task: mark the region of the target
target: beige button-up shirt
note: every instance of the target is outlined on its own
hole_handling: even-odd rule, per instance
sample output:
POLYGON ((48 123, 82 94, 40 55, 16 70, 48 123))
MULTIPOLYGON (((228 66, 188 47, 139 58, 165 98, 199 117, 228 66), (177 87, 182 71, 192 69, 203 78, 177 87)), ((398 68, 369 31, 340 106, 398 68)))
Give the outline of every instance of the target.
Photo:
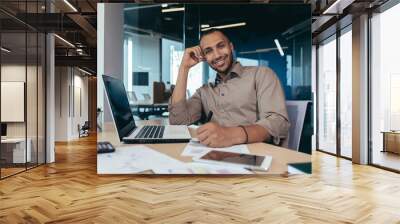
POLYGON ((210 110, 214 113, 211 121, 216 122, 222 126, 229 127, 241 125, 249 125, 256 124, 262 126, 269 132, 272 137, 272 143, 277 144, 281 144, 281 140, 288 137, 289 124, 284 94, 279 80, 273 70, 266 67, 246 66, 242 66, 239 62, 235 62, 224 81, 220 81, 219 74, 215 83, 206 84, 199 88, 191 98, 182 100, 174 104, 169 103, 169 118, 170 124, 184 124, 189 125, 199 120, 203 110, 207 116, 210 110))

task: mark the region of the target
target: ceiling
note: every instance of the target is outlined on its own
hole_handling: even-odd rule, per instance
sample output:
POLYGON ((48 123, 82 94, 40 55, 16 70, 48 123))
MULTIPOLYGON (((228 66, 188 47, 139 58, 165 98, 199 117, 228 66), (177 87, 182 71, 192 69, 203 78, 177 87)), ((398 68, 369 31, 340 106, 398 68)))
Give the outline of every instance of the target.
MULTIPOLYGON (((56 37, 56 65, 73 65, 85 67, 95 72, 96 68, 97 16, 96 6, 98 2, 152 3, 148 0, 137 1, 97 0, 68 0, 69 5, 63 0, 46 0, 36 0, 32 1, 0 0, 0 25, 3 33, 15 33, 9 34, 5 37, 15 41, 16 45, 24 44, 16 35, 27 28, 32 31, 49 32, 56 32, 62 39, 56 37), (73 47, 61 39, 67 40, 73 47), (52 9, 53 13, 47 13, 52 9)), ((323 15, 324 11, 334 4, 335 0, 253 0, 249 1, 237 0, 197 0, 196 3, 229 3, 230 10, 224 10, 224 6, 209 6, 205 5, 199 6, 199 10, 207 14, 206 18, 199 18, 202 24, 217 25, 223 23, 230 23, 235 21, 244 20, 248 21, 248 29, 255 33, 263 31, 259 28, 263 21, 280 21, 280 25, 271 23, 265 29, 275 32, 284 32, 282 23, 293 24, 292 20, 299 16, 300 11, 293 10, 291 15, 277 15, 273 10, 279 10, 279 6, 269 9, 256 8, 252 14, 241 16, 241 6, 231 6, 235 3, 268 3, 272 5, 283 4, 310 4, 312 9, 312 30, 314 39, 329 34, 325 33, 339 20, 349 14, 353 15, 380 5, 388 0, 341 0, 334 10, 338 9, 339 14, 331 14, 323 15), (221 18, 234 18, 230 21, 221 21, 221 18)), ((161 13, 161 3, 168 1, 158 0, 158 5, 141 10, 137 13, 132 13, 139 4, 125 6, 125 20, 130 21, 131 29, 138 26, 144 30, 130 30, 138 33, 142 32, 146 33, 147 29, 174 39, 182 40, 184 13, 161 13), (176 26, 182 22, 182 26, 176 26)), ((182 5, 177 3, 174 7, 182 5)), ((175 2, 185 2, 179 0, 175 2)))

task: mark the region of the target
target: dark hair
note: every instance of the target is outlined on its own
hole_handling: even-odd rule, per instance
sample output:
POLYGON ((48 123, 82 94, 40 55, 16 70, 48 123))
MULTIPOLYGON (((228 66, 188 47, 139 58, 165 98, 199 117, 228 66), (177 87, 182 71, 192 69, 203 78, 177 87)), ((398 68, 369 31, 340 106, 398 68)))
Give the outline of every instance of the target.
POLYGON ((204 36, 217 32, 219 32, 225 36, 228 40, 230 43, 230 40, 227 34, 220 29, 215 28, 211 28, 211 29, 204 31, 202 31, 200 39, 200 42, 204 36))

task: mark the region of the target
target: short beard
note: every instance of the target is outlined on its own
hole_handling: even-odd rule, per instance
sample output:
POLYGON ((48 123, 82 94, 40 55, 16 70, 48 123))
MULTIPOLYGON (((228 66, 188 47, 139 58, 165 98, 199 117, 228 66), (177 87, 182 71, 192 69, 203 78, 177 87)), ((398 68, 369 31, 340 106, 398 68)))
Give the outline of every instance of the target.
POLYGON ((228 55, 228 59, 230 62, 229 67, 228 65, 227 69, 224 70, 226 71, 221 71, 216 68, 212 67, 213 69, 214 70, 218 73, 225 74, 232 68, 233 62, 233 58, 232 53, 229 57, 228 55))

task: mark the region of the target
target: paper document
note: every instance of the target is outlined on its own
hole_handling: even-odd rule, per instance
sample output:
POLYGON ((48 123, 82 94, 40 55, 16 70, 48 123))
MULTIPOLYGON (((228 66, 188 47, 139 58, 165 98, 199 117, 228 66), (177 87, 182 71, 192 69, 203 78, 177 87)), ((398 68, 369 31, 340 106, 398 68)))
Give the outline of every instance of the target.
POLYGON ((227 165, 219 165, 191 162, 193 163, 187 163, 183 166, 175 167, 169 167, 165 169, 154 169, 153 171, 157 174, 252 174, 252 172, 246 169, 238 167, 235 167, 227 165))
POLYGON ((164 170, 170 167, 183 167, 184 163, 152 149, 145 146, 137 145, 139 146, 127 146, 117 147, 115 152, 111 153, 97 154, 97 174, 133 174, 141 172, 147 170, 152 170, 157 169, 164 170))
POLYGON ((237 145, 229 147, 221 148, 214 148, 208 147, 199 143, 191 141, 187 145, 181 155, 182 156, 198 157, 203 155, 212 150, 223 151, 241 153, 249 154, 249 151, 246 145, 242 144, 243 145, 237 145))

